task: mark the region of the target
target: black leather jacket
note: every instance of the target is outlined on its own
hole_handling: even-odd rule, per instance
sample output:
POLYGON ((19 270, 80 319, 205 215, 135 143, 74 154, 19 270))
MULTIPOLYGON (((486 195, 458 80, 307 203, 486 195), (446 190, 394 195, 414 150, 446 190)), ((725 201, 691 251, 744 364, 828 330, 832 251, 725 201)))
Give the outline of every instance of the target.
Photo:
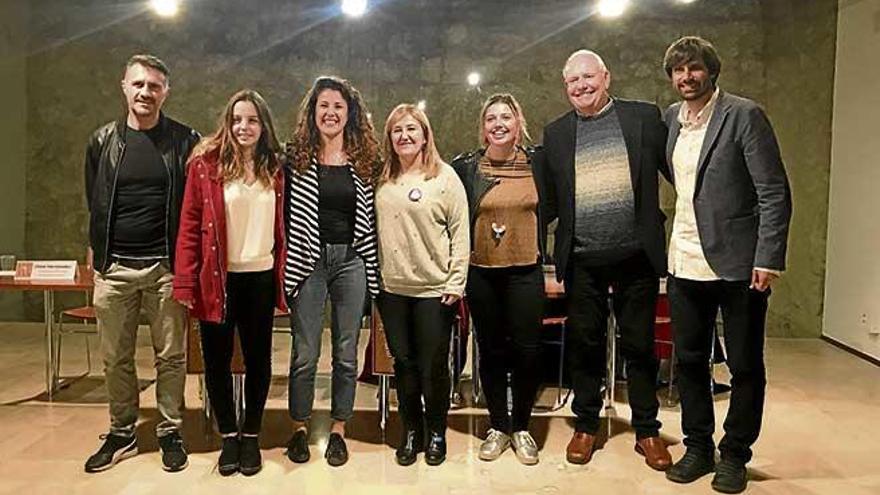
MULTIPOLYGON (((96 271, 103 273, 110 265, 108 254, 118 171, 125 149, 125 132, 126 120, 122 119, 108 123, 97 129, 90 138, 85 155, 85 173, 86 199, 90 214, 89 239, 93 254, 93 264, 96 271)), ((200 138, 199 134, 189 127, 160 114, 159 124, 161 131, 157 146, 164 160, 169 178, 169 187, 166 228, 167 252, 173 258, 186 177, 185 170, 188 156, 200 138)))
MULTIPOLYGON (((473 231, 479 206, 485 195, 496 183, 481 172, 478 163, 485 153, 485 149, 480 149, 476 151, 460 154, 453 159, 451 165, 457 173, 464 186, 467 195, 470 219, 470 226, 471 242, 473 247, 474 232, 473 231)), ((538 206, 537 210, 539 251, 542 263, 547 261, 546 251, 547 231, 547 225, 545 212, 548 202, 544 166, 544 154, 541 146, 523 148, 529 158, 538 196, 538 206)))

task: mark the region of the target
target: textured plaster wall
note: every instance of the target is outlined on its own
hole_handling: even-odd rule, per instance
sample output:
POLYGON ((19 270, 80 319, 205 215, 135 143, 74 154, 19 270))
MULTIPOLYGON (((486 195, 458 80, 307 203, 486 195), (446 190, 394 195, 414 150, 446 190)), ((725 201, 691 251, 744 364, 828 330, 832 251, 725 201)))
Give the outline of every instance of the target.
MULTIPOLYGON (((26 65, 26 37, 28 21, 28 3, 9 0, 0 0, 0 94, 4 95, 3 116, 0 120, 0 254, 14 254, 20 258, 25 255, 25 216, 26 208, 25 185, 27 148, 26 65)), ((7 319, 21 319, 24 314, 21 293, 8 292, 0 294, 0 314, 7 319)))
MULTIPOLYGON (((765 103, 779 136, 795 190, 795 221, 792 264, 772 303, 770 334, 809 336, 819 335, 824 248, 826 200, 836 2, 803 2, 795 0, 706 0, 684 6, 668 0, 639 1, 624 17, 608 21, 591 16, 581 0, 549 0, 540 2, 433 0, 371 2, 377 5, 364 18, 352 21, 335 16, 336 2, 267 0, 257 3, 223 0, 186 2, 178 18, 162 21, 148 12, 133 12, 132 4, 84 0, 63 4, 43 0, 34 2, 28 68, 28 252, 35 257, 81 256, 86 242, 86 214, 82 191, 82 153, 88 133, 102 122, 119 116, 122 110, 118 83, 123 62, 134 52, 149 51, 162 57, 172 67, 172 89, 166 111, 208 133, 229 94, 246 85, 262 92, 274 110, 281 138, 287 138, 300 99, 315 76, 332 72, 350 78, 368 99, 377 128, 381 128, 388 111, 398 102, 424 99, 445 158, 476 146, 476 121, 481 101, 494 91, 510 91, 520 99, 531 124, 532 136, 540 142, 542 126, 569 108, 560 83, 560 69, 570 51, 587 46, 603 55, 612 73, 612 90, 618 96, 656 101, 663 108, 675 99, 659 64, 669 42, 684 34, 700 34, 714 41, 724 60, 721 86, 765 103), (479 89, 468 88, 464 77, 474 69, 484 77, 479 89), (807 65, 811 76, 802 82, 807 65)), ((671 209, 669 189, 664 188, 664 209, 671 209)))

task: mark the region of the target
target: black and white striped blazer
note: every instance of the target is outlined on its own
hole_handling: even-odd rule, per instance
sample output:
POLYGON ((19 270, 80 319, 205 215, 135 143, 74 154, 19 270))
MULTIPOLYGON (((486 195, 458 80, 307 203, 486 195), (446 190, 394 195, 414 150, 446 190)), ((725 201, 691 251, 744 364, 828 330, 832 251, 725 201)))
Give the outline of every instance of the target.
MULTIPOLYGON (((285 200, 287 207, 286 223, 287 251, 284 273, 284 284, 286 292, 293 297, 297 295, 302 284, 312 272, 321 254, 321 246, 319 228, 319 202, 318 165, 314 158, 305 173, 299 173, 291 167, 287 167, 288 177, 286 183, 285 200)), ((363 260, 365 265, 368 291, 374 298, 379 292, 378 272, 378 260, 373 187, 362 180, 349 164, 349 168, 355 186, 356 196, 355 220, 352 247, 363 260)))

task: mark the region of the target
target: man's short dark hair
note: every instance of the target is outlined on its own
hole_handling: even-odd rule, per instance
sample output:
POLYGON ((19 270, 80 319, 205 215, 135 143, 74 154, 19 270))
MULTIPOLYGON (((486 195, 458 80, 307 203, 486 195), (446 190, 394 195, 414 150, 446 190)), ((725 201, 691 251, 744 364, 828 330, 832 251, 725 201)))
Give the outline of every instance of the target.
POLYGON ((697 36, 685 36, 671 44, 666 51, 663 64, 666 74, 671 78, 672 70, 679 65, 695 61, 702 62, 708 70, 713 86, 716 82, 721 70, 721 61, 714 47, 709 41, 697 36))
POLYGON ((125 66, 126 71, 131 67, 135 65, 141 65, 158 71, 164 75, 166 79, 166 86, 170 80, 170 71, 165 63, 156 56, 147 54, 136 54, 129 58, 125 66))

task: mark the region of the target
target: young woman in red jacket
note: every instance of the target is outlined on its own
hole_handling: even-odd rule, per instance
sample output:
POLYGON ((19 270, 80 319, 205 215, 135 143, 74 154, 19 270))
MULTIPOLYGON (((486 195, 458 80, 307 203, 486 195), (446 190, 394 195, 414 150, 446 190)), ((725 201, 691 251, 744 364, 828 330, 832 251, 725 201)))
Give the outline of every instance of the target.
POLYGON ((255 91, 243 90, 233 95, 227 104, 216 132, 196 146, 188 165, 187 180, 176 247, 174 298, 189 309, 200 322, 206 384, 219 431, 223 438, 218 471, 225 476, 238 471, 246 475, 256 474, 262 467, 258 439, 262 417, 271 379, 271 346, 274 306, 285 307, 280 284, 285 254, 283 223, 283 175, 277 155, 279 148, 269 110, 263 98, 255 91), (247 371, 245 381, 245 415, 240 431, 234 411, 230 365, 237 328, 247 371))

